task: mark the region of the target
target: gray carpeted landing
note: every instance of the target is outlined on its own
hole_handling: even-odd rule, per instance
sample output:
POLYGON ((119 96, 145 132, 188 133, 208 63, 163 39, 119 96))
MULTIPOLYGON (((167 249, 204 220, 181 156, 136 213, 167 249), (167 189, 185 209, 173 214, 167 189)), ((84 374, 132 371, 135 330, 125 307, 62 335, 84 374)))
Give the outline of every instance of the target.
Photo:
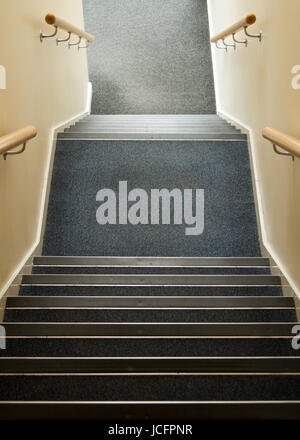
POLYGON ((171 141, 167 142, 131 141, 58 141, 55 160, 43 254, 49 255, 169 256, 260 256, 248 153, 247 142, 187 142, 171 141), (128 181, 128 191, 137 188, 143 188, 149 195, 151 189, 204 189, 205 197, 204 231, 202 235, 192 236, 185 235, 185 225, 99 225, 96 220, 96 212, 101 203, 95 200, 99 189, 108 188, 117 192, 120 180, 128 181))
POLYGON ((196 114, 215 113, 215 97, 213 80, 206 0, 84 0, 83 4, 86 30, 96 36, 95 42, 88 48, 88 56, 90 79, 93 85, 93 113, 98 114, 196 114))

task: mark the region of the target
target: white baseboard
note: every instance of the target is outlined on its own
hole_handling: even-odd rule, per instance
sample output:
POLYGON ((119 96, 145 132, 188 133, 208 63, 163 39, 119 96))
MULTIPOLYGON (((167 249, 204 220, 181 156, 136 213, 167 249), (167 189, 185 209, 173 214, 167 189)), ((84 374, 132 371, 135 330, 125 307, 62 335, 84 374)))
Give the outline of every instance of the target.
POLYGON ((68 119, 53 127, 52 128, 50 134, 50 146, 47 160, 46 171, 43 180, 41 203, 40 212, 37 229, 36 238, 32 245, 20 262, 5 285, 0 291, 0 299, 6 295, 10 287, 18 285, 18 278, 24 269, 30 262, 40 244, 42 236, 45 216, 47 209, 47 196, 49 192, 49 181, 52 171, 52 165, 56 141, 57 137, 57 133, 86 115, 90 114, 92 98, 92 84, 90 81, 87 87, 87 102, 84 111, 68 119))
POLYGON ((283 276, 283 287, 291 288, 294 295, 300 301, 300 290, 285 268, 285 264, 269 242, 267 238, 267 232, 262 200, 261 188, 258 173, 257 161, 254 152, 253 130, 239 120, 224 112, 218 111, 218 115, 231 123, 241 130, 243 133, 247 134, 249 142, 249 149, 251 156, 252 171, 254 178, 254 189, 256 197, 257 207, 257 211, 259 218, 258 220, 260 228, 260 237, 262 246, 267 253, 269 258, 271 258, 278 267, 283 276), (287 287, 284 283, 289 283, 287 287))

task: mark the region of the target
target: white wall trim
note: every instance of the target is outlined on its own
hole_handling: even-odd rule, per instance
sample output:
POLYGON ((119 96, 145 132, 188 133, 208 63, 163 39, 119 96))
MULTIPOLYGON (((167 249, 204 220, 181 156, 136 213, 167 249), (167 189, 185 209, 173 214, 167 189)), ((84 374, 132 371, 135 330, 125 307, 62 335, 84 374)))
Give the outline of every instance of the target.
POLYGON ((253 169, 254 181, 258 212, 262 244, 271 258, 273 259, 276 264, 286 280, 292 289, 296 297, 300 299, 300 290, 294 281, 290 276, 286 268, 284 263, 273 247, 268 240, 266 224, 264 213, 258 168, 256 157, 254 151, 254 131, 244 123, 223 111, 217 111, 218 115, 222 117, 232 123, 238 128, 248 135, 249 143, 249 149, 250 151, 253 169))
POLYGON ((18 276, 35 252, 40 243, 43 229, 44 217, 47 210, 47 198, 48 186, 51 170, 52 155, 55 147, 57 135, 61 130, 75 122, 91 112, 92 94, 92 83, 89 81, 87 88, 87 99, 84 111, 70 118, 51 128, 50 137, 50 146, 47 159, 46 171, 43 180, 43 184, 40 208, 40 212, 37 229, 36 238, 29 250, 24 256, 4 286, 0 291, 0 299, 5 296, 7 292, 18 276))
MULTIPOLYGON (((215 92, 216 110, 220 107, 218 83, 216 75, 216 71, 215 67, 217 62, 216 59, 217 54, 215 49, 215 44, 210 42, 209 41, 210 46, 212 61, 213 68, 214 88, 215 92)), ((209 39, 213 34, 212 29, 213 17, 212 8, 210 0, 207 0, 208 21, 209 33, 209 39)), ((222 51, 217 51, 220 52, 224 52, 222 51)), ((219 56, 221 54, 219 53, 218 53, 219 56)))

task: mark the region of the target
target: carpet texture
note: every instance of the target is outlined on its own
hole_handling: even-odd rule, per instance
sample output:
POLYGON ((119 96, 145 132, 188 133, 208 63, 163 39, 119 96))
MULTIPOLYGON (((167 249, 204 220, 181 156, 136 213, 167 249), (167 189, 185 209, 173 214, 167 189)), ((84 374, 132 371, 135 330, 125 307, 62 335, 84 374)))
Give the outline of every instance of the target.
POLYGON ((290 338, 230 338, 230 341, 223 338, 174 338, 170 339, 158 338, 96 338, 9 338, 7 341, 7 346, 6 350, 0 350, 0 357, 5 356, 39 356, 52 357, 59 356, 64 357, 68 356, 89 357, 162 357, 173 356, 177 357, 188 356, 195 357, 200 356, 300 356, 300 352, 293 350, 290 338))
POLYGON ((206 0, 83 0, 86 30, 96 36, 95 42, 88 48, 88 56, 90 79, 93 85, 93 98, 92 113, 97 114, 194 114, 215 113, 215 101, 206 0))
POLYGON ((238 376, 234 375, 154 375, 127 375, 125 381, 123 375, 99 376, 95 375, 29 376, 0 376, 0 397, 1 401, 10 400, 33 401, 40 400, 51 401, 55 400, 70 401, 106 401, 143 401, 152 400, 173 401, 187 400, 191 401, 246 400, 300 400, 300 375, 269 375, 257 374, 250 375, 246 374, 238 376))
POLYGON ((84 141, 58 141, 54 166, 43 253, 47 255, 160 256, 235 256, 239 257, 260 255, 249 163, 247 142, 210 142, 84 141), (143 188, 149 195, 151 189, 204 189, 204 232, 200 235, 190 236, 185 234, 186 225, 118 225, 99 225, 96 220, 96 212, 100 204, 96 199, 96 194, 100 189, 109 188, 117 192, 120 180, 128 182, 128 191, 137 188, 143 188))
POLYGON ((92 322, 96 323, 105 322, 164 322, 189 322, 187 323, 233 322, 297 322, 295 309, 277 309, 271 310, 267 309, 231 310, 224 309, 210 310, 205 309, 197 310, 188 310, 184 309, 180 310, 163 310, 159 309, 151 310, 138 310, 132 309, 126 310, 118 309, 112 310, 106 309, 102 310, 96 309, 69 309, 41 310, 30 309, 20 310, 6 310, 5 317, 5 322, 92 322))

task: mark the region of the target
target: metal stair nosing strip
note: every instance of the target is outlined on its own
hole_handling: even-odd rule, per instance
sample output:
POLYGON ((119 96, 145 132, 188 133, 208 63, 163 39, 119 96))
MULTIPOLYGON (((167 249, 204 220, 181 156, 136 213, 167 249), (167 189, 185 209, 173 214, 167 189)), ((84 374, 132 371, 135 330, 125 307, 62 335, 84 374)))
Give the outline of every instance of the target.
POLYGON ((114 322, 110 323, 48 323, 17 323, 5 322, 1 325, 5 328, 7 336, 16 336, 20 337, 31 336, 91 336, 148 336, 152 337, 175 336, 179 337, 188 336, 256 336, 261 337, 270 336, 291 336, 293 328, 297 323, 229 323, 207 323, 203 324, 193 323, 118 323, 114 322))
POLYGON ((118 357, 120 358, 94 357, 2 357, 0 360, 0 374, 49 374, 53 373, 58 374, 80 374, 123 373, 138 374, 145 373, 149 374, 172 373, 206 373, 204 374, 225 373, 235 374, 244 373, 281 373, 285 374, 292 373, 300 374, 300 357, 159 357, 118 357))

